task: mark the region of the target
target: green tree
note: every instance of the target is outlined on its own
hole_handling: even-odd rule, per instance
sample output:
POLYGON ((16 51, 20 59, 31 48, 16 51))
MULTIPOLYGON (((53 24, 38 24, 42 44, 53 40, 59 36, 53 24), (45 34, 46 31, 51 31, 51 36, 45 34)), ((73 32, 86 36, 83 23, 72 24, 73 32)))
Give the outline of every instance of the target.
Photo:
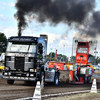
POLYGON ((66 55, 58 54, 57 55, 57 59, 55 60, 55 53, 54 52, 50 52, 47 56, 47 61, 61 61, 61 60, 66 61, 67 60, 67 56, 66 55))
POLYGON ((100 63, 100 57, 97 56, 96 61, 97 64, 100 63))
POLYGON ((71 56, 70 59, 71 62, 74 63, 76 62, 76 56, 71 56))
POLYGON ((7 44, 7 39, 5 35, 3 35, 5 34, 0 32, 0 53, 5 52, 7 44))

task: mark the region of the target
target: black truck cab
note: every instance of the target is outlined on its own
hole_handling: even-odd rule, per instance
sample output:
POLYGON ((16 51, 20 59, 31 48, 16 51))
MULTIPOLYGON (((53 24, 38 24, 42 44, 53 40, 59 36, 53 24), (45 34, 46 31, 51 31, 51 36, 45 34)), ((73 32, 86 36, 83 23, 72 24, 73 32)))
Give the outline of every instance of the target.
POLYGON ((40 37, 25 36, 21 36, 11 37, 8 39, 8 43, 5 55, 5 68, 2 72, 4 80, 5 79, 7 79, 7 83, 12 84, 14 83, 14 80, 18 80, 31 81, 41 80, 41 73, 43 76, 44 72, 44 64, 46 63, 47 47, 47 42, 48 38, 47 35, 40 35, 40 37))

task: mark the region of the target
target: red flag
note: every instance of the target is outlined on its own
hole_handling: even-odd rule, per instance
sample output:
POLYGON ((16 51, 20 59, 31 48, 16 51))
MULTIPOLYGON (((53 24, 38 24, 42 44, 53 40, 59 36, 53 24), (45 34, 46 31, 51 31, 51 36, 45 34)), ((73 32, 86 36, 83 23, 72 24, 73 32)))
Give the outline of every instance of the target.
POLYGON ((55 59, 56 61, 57 58, 57 50, 56 48, 55 59))

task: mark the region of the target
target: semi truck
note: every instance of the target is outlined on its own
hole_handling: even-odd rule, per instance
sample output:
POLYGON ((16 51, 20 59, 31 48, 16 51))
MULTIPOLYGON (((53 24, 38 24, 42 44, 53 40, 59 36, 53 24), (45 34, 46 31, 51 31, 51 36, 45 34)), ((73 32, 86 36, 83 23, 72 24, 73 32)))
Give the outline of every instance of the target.
POLYGON ((28 81, 32 81, 36 82, 37 80, 41 80, 44 75, 45 71, 44 73, 44 66, 46 61, 47 47, 47 42, 48 38, 47 35, 40 35, 40 37, 24 36, 16 36, 11 37, 8 39, 8 43, 7 48, 5 54, 5 67, 3 71, 2 72, 3 78, 6 79, 7 79, 7 83, 9 84, 13 84, 15 80, 22 80, 28 82, 28 81))
POLYGON ((8 40, 7 48, 5 54, 5 67, 2 71, 3 79, 7 79, 7 83, 9 84, 13 84, 15 80, 21 80, 26 82, 27 83, 31 82, 36 83, 36 81, 42 81, 42 85, 44 85, 44 82, 54 82, 55 85, 58 85, 59 75, 59 71, 55 68, 48 68, 48 64, 46 63, 47 47, 48 36, 46 35, 40 35, 40 37, 24 36, 20 36, 10 37, 8 40))

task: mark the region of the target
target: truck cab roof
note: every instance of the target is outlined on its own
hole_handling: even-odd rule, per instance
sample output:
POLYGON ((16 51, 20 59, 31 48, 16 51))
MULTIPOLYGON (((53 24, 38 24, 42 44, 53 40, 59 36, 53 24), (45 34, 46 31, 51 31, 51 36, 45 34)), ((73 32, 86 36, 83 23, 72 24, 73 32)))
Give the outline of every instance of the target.
POLYGON ((17 36, 13 36, 9 38, 8 41, 12 42, 16 42, 14 41, 19 42, 19 41, 22 42, 37 42, 39 40, 44 40, 44 38, 38 37, 26 36, 19 36, 21 37, 17 36))

